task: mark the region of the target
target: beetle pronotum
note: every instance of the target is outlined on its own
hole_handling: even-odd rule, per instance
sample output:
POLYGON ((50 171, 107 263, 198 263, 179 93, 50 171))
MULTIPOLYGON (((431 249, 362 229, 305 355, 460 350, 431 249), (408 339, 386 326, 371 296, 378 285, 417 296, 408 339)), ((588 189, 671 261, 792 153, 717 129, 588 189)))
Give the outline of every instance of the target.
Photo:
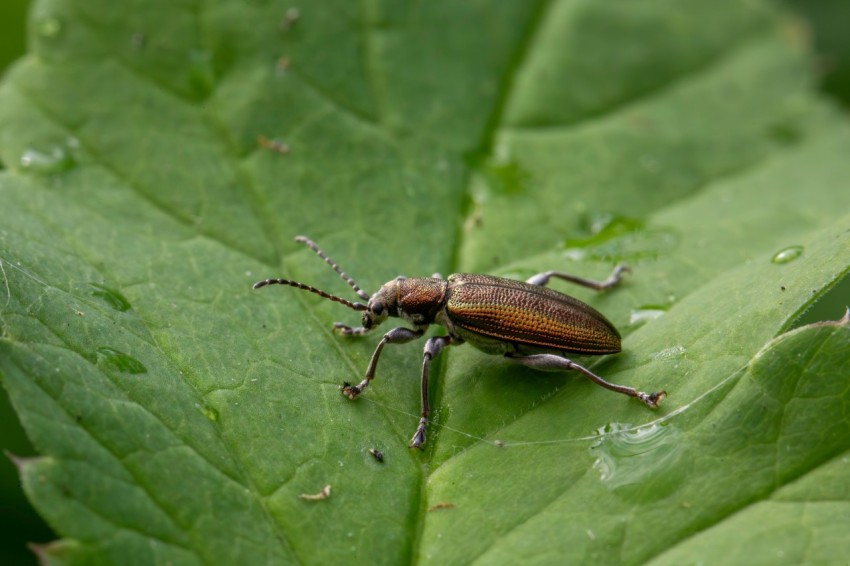
POLYGON ((389 317, 403 318, 414 328, 397 327, 387 332, 378 343, 367 367, 364 379, 358 385, 344 384, 341 392, 352 401, 366 388, 374 377, 381 352, 387 343, 405 343, 423 336, 430 324, 438 324, 446 329, 448 335, 431 337, 425 343, 421 376, 421 418, 409 446, 419 448, 425 443, 428 417, 430 411, 428 385, 430 363, 444 347, 468 342, 486 353, 502 355, 512 361, 540 370, 576 370, 603 387, 638 399, 651 408, 656 408, 667 392, 644 393, 631 387, 613 384, 567 358, 565 354, 600 355, 616 353, 621 350, 620 335, 611 322, 590 306, 574 298, 545 287, 553 277, 598 290, 607 289, 619 283, 627 267, 617 266, 607 280, 600 282, 554 271, 541 272, 524 282, 481 274, 452 274, 445 281, 438 274, 424 278, 408 278, 400 276, 385 284, 370 297, 309 238, 299 235, 295 240, 308 246, 328 264, 354 291, 366 303, 350 301, 297 281, 275 278, 254 283, 254 289, 274 284, 287 285, 311 292, 362 313, 360 327, 354 327, 338 322, 333 325, 334 331, 346 336, 360 336, 370 331, 389 317))

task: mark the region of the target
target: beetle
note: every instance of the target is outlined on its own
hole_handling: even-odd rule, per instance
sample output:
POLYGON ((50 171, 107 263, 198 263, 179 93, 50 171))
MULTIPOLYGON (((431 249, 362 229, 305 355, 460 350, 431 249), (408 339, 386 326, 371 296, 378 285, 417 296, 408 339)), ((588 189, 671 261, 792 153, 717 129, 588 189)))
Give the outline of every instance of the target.
POLYGON ((425 442, 429 411, 429 365, 444 347, 467 342, 485 353, 501 355, 507 359, 539 370, 576 370, 602 387, 638 399, 651 408, 656 409, 667 392, 646 393, 630 387, 611 383, 568 358, 566 354, 601 355, 621 352, 621 337, 614 325, 598 311, 581 301, 546 287, 552 277, 601 291, 617 285, 628 268, 620 264, 605 281, 596 281, 556 271, 547 271, 535 275, 524 282, 489 275, 461 273, 451 275, 445 280, 438 274, 422 278, 395 277, 370 296, 311 240, 304 236, 296 236, 295 241, 306 245, 324 260, 354 291, 364 302, 353 302, 300 282, 278 278, 265 279, 254 284, 254 289, 272 285, 287 285, 307 291, 361 312, 361 326, 354 327, 338 322, 333 324, 333 330, 345 336, 358 336, 368 333, 390 317, 400 318, 410 323, 414 328, 399 326, 385 333, 372 354, 363 380, 356 385, 344 383, 341 393, 353 401, 374 379, 379 358, 386 344, 403 344, 422 337, 431 323, 443 326, 448 334, 429 338, 424 347, 421 375, 421 419, 409 444, 420 449, 425 442))

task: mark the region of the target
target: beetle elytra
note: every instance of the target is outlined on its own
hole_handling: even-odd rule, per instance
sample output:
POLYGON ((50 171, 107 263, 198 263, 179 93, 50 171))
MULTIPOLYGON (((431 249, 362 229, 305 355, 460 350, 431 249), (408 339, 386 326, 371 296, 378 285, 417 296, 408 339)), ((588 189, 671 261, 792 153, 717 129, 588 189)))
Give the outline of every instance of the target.
POLYGON ((254 284, 255 289, 274 284, 287 285, 311 292, 361 312, 361 325, 356 327, 334 322, 334 331, 346 336, 358 336, 369 332, 391 316, 407 320, 414 328, 397 327, 387 332, 378 343, 367 367, 364 379, 356 385, 345 383, 342 389, 343 395, 353 400, 366 388, 374 377, 380 355, 385 345, 405 343, 423 336, 431 323, 443 326, 448 334, 429 338, 424 347, 421 375, 421 418, 409 445, 418 449, 425 443, 427 422, 430 410, 428 388, 430 363, 444 347, 466 342, 487 353, 501 355, 510 360, 540 370, 575 370, 607 389, 636 398, 651 408, 656 408, 667 392, 644 393, 631 387, 613 384, 567 358, 565 354, 600 355, 616 353, 621 350, 620 335, 612 323, 590 306, 576 299, 545 287, 553 277, 598 290, 608 289, 619 283, 627 267, 619 265, 607 280, 599 282, 555 271, 542 272, 524 282, 487 275, 462 273, 451 275, 445 280, 437 274, 423 278, 398 277, 386 283, 370 297, 309 238, 299 235, 295 240, 306 245, 322 258, 354 291, 364 302, 352 302, 300 282, 284 279, 267 279, 254 284))

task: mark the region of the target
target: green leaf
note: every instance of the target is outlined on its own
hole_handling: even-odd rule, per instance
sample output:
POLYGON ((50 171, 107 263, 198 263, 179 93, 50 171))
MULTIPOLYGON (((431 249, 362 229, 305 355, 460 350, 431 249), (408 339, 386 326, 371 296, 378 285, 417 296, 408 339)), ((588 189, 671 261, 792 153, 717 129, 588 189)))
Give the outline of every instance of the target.
POLYGON ((850 168, 846 119, 813 94, 800 26, 757 2, 536 2, 324 3, 291 9, 267 3, 113 3, 52 0, 33 5, 29 53, 0 86, 0 189, 0 376, 39 456, 15 458, 27 495, 60 539, 37 550, 48 563, 423 562, 589 562, 836 561, 850 550, 840 528, 848 515, 848 321, 787 329, 850 268, 850 168), (307 233, 370 293, 392 277, 479 270, 522 279, 550 268, 603 279, 615 263, 627 262, 634 271, 619 289, 601 295, 553 282, 607 314, 624 335, 622 355, 581 360, 611 382, 670 393, 658 413, 571 374, 535 372, 464 346, 443 353, 432 370, 432 420, 425 452, 406 447, 419 419, 420 344, 385 348, 375 382, 353 403, 339 394, 340 383, 360 380, 379 336, 344 340, 331 331, 333 321, 357 322, 343 306, 291 288, 250 289, 259 278, 286 277, 354 299, 335 273, 291 237, 307 233), (303 499, 328 485, 328 498, 303 499))

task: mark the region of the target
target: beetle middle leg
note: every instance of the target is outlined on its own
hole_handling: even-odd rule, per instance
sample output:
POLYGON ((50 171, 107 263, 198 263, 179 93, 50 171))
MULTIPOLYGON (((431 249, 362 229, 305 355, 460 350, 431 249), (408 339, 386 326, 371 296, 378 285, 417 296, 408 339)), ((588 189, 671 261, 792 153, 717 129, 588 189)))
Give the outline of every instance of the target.
MULTIPOLYGON (((387 332, 382 338, 376 347, 370 360, 364 379, 357 385, 344 384, 342 391, 343 395, 353 400, 368 386, 370 381, 374 378, 378 361, 383 348, 387 343, 395 343, 399 344, 408 342, 421 337, 424 333, 427 327, 419 327, 415 329, 411 329, 404 327, 397 327, 387 332)), ((350 329, 353 331, 344 334, 361 334, 364 332, 356 332, 360 329, 350 329)))
POLYGON ((554 354, 537 354, 524 356, 508 353, 506 358, 535 369, 544 370, 574 370, 578 371, 599 385, 607 389, 633 397, 637 398, 649 407, 655 409, 666 394, 664 390, 652 393, 646 393, 630 387, 613 384, 605 380, 584 367, 564 357, 554 354))
POLYGON ((463 340, 454 339, 450 336, 439 336, 428 339, 425 345, 423 355, 423 361, 421 377, 421 416, 418 427, 410 442, 409 446, 415 448, 420 448, 425 443, 426 437, 426 429, 430 410, 429 405, 429 367, 431 362, 445 346, 455 343, 461 343, 463 340))
POLYGON ((603 281, 598 281, 571 275, 562 272, 552 271, 543 272, 535 275, 527 280, 526 282, 533 285, 542 286, 546 286, 552 277, 562 279, 576 284, 594 289, 599 291, 607 289, 616 285, 621 281, 623 273, 630 272, 630 267, 623 265, 618 265, 607 279, 603 281))

